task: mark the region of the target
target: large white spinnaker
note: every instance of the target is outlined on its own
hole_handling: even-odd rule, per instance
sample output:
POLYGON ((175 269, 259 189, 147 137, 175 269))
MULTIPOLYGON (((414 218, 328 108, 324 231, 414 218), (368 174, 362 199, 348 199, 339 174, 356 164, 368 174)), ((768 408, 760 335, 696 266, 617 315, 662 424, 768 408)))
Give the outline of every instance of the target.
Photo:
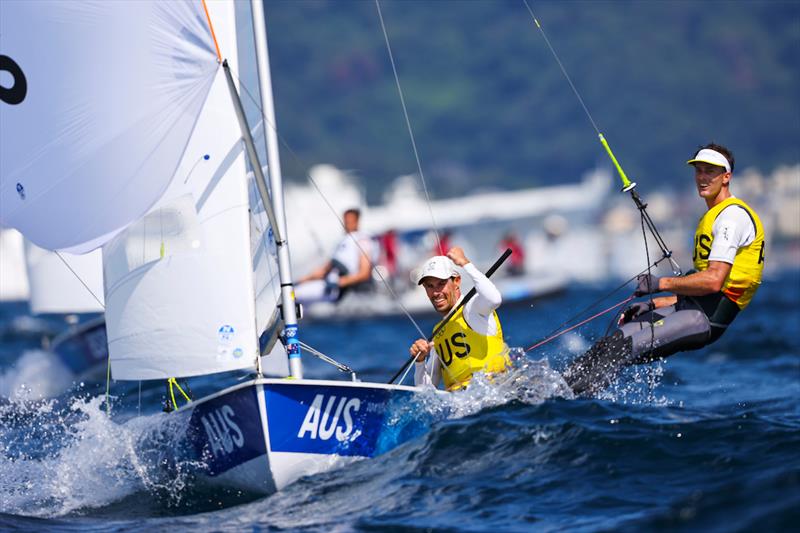
MULTIPOLYGON (((130 380, 193 376, 256 367, 259 334, 274 320, 277 294, 274 252, 270 252, 269 229, 259 215, 245 163, 240 129, 223 73, 218 72, 171 185, 149 214, 103 246, 107 308, 106 317, 113 378, 130 380), (256 290, 264 304, 260 313, 256 313, 256 290), (258 258, 254 267, 252 255, 258 258)), ((209 2, 209 13, 222 55, 235 65, 237 56, 234 8, 233 2, 209 2)))
POLYGON ((100 249, 81 255, 77 255, 64 252, 58 254, 41 248, 26 240, 25 245, 25 257, 30 288, 29 307, 34 315, 49 313, 65 314, 78 313, 103 313, 103 295, 102 258, 100 249))
POLYGON ((0 224, 18 228, 29 240, 44 248, 84 252, 97 247, 149 210, 169 185, 218 68, 213 43, 200 1, 183 0, 161 1, 142 0, 89 2, 2 0, 0 4, 0 54, 3 58, 3 95, 0 111, 0 224))

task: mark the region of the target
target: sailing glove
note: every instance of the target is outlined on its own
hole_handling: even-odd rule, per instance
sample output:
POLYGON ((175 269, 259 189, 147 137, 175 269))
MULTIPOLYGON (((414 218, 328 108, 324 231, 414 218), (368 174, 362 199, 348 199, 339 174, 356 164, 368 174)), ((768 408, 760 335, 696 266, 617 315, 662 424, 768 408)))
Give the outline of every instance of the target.
POLYGON ((646 301, 644 302, 637 302, 626 308, 621 315, 618 322, 618 326, 621 326, 629 322, 635 318, 647 312, 651 311, 656 307, 652 301, 646 301))
POLYGON ((660 292, 659 285, 660 277, 650 274, 640 274, 636 279, 638 284, 633 295, 637 297, 660 292))

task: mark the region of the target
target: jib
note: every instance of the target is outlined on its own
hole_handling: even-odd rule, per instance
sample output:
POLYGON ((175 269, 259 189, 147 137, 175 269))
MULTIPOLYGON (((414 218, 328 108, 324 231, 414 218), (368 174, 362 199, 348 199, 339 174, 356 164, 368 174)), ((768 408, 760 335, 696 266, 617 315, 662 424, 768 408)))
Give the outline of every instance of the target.
POLYGON ((224 405, 201 417, 201 420, 206 432, 214 456, 225 455, 230 454, 236 448, 241 448, 244 443, 244 438, 241 430, 234 420, 235 414, 234 410, 228 405, 224 405))
POLYGON ((298 433, 298 438, 302 438, 309 432, 312 439, 328 440, 335 434, 338 441, 345 441, 353 431, 353 413, 358 411, 361 403, 358 398, 349 399, 345 397, 340 397, 337 402, 337 397, 333 395, 328 398, 323 412, 324 394, 317 394, 308 410, 298 433))

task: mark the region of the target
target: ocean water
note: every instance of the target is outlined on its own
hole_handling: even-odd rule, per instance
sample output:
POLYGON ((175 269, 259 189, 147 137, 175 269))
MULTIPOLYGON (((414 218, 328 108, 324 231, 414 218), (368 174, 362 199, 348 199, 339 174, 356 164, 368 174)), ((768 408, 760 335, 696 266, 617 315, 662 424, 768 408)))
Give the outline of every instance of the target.
MULTIPOLYGON (((40 331, 50 326, 25 317, 24 305, 4 305, 0 316, 0 530, 77 531, 211 530, 216 531, 563 531, 793 531, 800 522, 800 271, 795 270, 767 280, 751 305, 719 341, 706 349, 677 355, 662 363, 631 369, 599 399, 572 399, 556 372, 607 328, 609 315, 528 354, 511 377, 497 383, 481 382, 447 399, 450 415, 425 435, 375 459, 300 480, 273 496, 224 495, 212 489, 192 487, 191 478, 174 469, 166 472, 159 457, 140 443, 159 429, 155 421, 164 385, 111 383, 112 417, 105 415, 103 378, 78 382, 37 346, 40 331)), ((402 363, 417 331, 406 319, 306 325, 300 333, 307 343, 358 370, 361 379, 386 381, 402 363)), ((611 288, 594 287, 572 290, 548 301, 499 311, 510 346, 529 347, 611 288)), ((306 372, 309 377, 337 378, 338 370, 306 356, 306 372)), ((211 386, 211 379, 192 380, 195 393, 211 386)), ((627 296, 621 292, 605 302, 606 306, 627 296)), ((427 332, 432 321, 419 323, 427 332)))

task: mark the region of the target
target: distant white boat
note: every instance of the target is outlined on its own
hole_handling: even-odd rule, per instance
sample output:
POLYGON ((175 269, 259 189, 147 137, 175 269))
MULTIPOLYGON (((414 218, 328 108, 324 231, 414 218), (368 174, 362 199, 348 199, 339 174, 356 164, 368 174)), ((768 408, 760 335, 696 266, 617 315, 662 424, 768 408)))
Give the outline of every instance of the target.
MULTIPOLYGON (((354 319, 363 319, 397 317, 404 316, 406 311, 413 316, 436 315, 435 310, 423 290, 418 287, 411 287, 393 295, 381 284, 376 283, 375 291, 366 293, 347 293, 337 302, 317 302, 304 307, 304 317, 316 321, 350 321, 354 319)), ((554 296, 565 290, 569 280, 568 276, 555 272, 516 276, 497 277, 493 280, 503 296, 503 308, 518 305, 529 304, 535 301, 554 296)), ((472 288, 469 276, 462 276, 462 288, 465 294, 472 288)))

